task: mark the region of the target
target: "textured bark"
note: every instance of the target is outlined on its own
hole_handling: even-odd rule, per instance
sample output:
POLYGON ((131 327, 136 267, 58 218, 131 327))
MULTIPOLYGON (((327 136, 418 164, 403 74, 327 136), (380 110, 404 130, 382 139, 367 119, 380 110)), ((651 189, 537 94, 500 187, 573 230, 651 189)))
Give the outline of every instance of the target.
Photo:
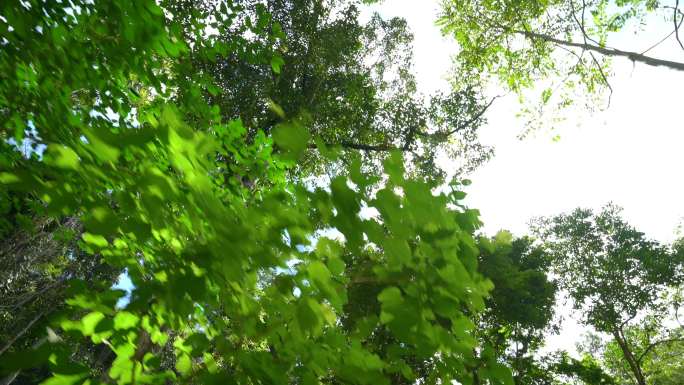
POLYGON ((587 43, 577 43, 565 40, 558 39, 552 36, 528 31, 516 30, 512 32, 525 36, 529 39, 534 39, 541 40, 564 46, 583 49, 584 50, 593 51, 608 56, 626 57, 634 62, 638 62, 653 66, 661 66, 680 71, 684 71, 684 63, 660 59, 631 51, 625 51, 613 48, 609 48, 587 43))
POLYGON ((635 358, 621 330, 616 328, 613 332, 613 336, 621 349, 626 360, 636 380, 638 385, 647 385, 641 368, 639 364, 635 358))

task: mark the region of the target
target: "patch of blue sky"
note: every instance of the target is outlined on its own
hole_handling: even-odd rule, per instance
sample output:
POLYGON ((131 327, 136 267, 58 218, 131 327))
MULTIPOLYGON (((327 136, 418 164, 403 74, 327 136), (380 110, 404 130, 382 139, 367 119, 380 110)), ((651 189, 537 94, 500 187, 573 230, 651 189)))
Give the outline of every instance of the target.
POLYGON ((32 120, 27 120, 26 124, 27 128, 24 133, 24 137, 21 142, 17 142, 15 138, 10 138, 5 141, 16 148, 15 149, 21 153, 27 159, 35 154, 40 160, 47 146, 40 142, 40 137, 32 120))
POLYGON ((125 291, 125 295, 119 299, 116 305, 116 308, 121 309, 125 308, 130 302, 132 293, 135 288, 135 286, 129 276, 127 270, 124 270, 119 276, 115 284, 111 288, 125 291))

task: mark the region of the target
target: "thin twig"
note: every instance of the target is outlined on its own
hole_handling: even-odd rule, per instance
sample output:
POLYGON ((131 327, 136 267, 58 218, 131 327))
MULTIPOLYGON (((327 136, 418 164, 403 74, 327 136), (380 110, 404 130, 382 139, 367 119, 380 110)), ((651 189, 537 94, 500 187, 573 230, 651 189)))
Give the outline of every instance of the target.
POLYGON ((603 69, 598 61, 592 52, 590 52, 590 55, 595 64, 598 69, 601 76, 609 90, 608 102, 607 107, 610 107, 612 99, 613 91, 613 89, 604 72, 603 69))
POLYGON ((675 29, 676 40, 677 40, 681 48, 684 50, 684 45, 681 40, 679 34, 679 29, 681 25, 684 20, 684 14, 683 14, 678 10, 679 0, 676 0, 675 6, 673 12, 673 21, 675 29), (680 22, 678 24, 677 21, 677 15, 678 13, 682 14, 682 18, 680 22))
MULTIPOLYGON (((584 0, 582 0, 582 12, 581 21, 576 17, 574 9, 574 3, 571 2, 572 11, 572 15, 575 21, 579 26, 583 36, 584 43, 588 45, 588 39, 597 44, 599 44, 587 34, 585 27, 585 14, 586 4, 584 0)), ((607 107, 610 107, 613 93, 613 89, 604 72, 600 64, 591 51, 590 55, 604 82, 609 90, 608 102, 607 107)))
POLYGON ((644 54, 656 47, 665 41, 674 34, 676 35, 676 39, 684 50, 684 46, 680 40, 678 35, 679 29, 684 21, 684 14, 681 20, 677 24, 678 4, 678 0, 677 1, 677 6, 673 8, 673 14, 674 30, 666 36, 640 54, 644 54))
POLYGON ((572 15, 573 18, 580 28, 580 30, 582 33, 585 43, 587 43, 587 39, 597 45, 601 45, 597 41, 590 37, 586 31, 585 24, 585 17, 586 1, 582 0, 582 7, 581 22, 577 17, 575 13, 575 9, 574 2, 571 1, 572 15))

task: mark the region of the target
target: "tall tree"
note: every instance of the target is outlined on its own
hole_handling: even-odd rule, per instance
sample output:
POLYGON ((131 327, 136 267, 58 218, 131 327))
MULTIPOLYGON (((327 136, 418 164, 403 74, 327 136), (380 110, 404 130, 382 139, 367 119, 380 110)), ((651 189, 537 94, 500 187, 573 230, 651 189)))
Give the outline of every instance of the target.
MULTIPOLYGON (((8 35, 3 65, 20 74, 16 79, 7 76, 3 95, 11 95, 0 105, 6 137, 29 147, 24 152, 40 154, 45 143, 73 141, 75 122, 63 120, 71 114, 90 127, 136 127, 141 124, 139 112, 162 100, 195 106, 185 117, 194 127, 224 138, 226 131, 239 136, 242 129, 253 143, 281 132, 288 134, 291 121, 315 135, 301 136, 308 153, 289 176, 301 177, 334 167, 339 174, 358 152, 364 154, 365 165, 380 171, 380 163, 394 148, 407 153, 409 167, 427 177, 440 171, 434 162, 437 154, 448 149, 466 170, 487 159, 491 151, 477 143, 477 128, 484 120, 485 105, 472 90, 423 98, 417 93, 411 69, 411 35, 402 19, 384 20, 375 15, 367 25, 358 23, 358 2, 286 1, 235 1, 231 5, 201 1, 167 1, 160 3, 167 14, 173 16, 169 40, 150 40, 146 60, 157 61, 151 69, 140 66, 142 55, 127 61, 126 49, 140 50, 142 35, 158 36, 160 24, 152 21, 151 10, 114 7, 100 12, 113 15, 115 20, 99 25, 83 24, 93 21, 79 12, 80 6, 46 7, 42 16, 39 3, 21 8, 15 3, 8 3, 3 10, 3 33, 8 35), (43 129, 47 123, 37 121, 29 106, 50 99, 52 108, 62 108, 54 130, 43 129), (319 154, 316 137, 321 148, 340 147, 343 157, 334 161, 319 154), (63 53, 62 60, 53 61, 38 54, 54 48, 63 53), (43 81, 74 85, 70 90, 37 85, 43 81), (241 119, 227 129, 211 124, 219 120, 241 119), (74 65, 80 54, 87 54, 92 67, 74 65), (116 20, 136 12, 122 32, 116 20), (33 48, 27 48, 26 37, 35 40, 33 48), (74 71, 61 80, 65 67, 74 71)), ((17 310, 11 299, 42 293, 34 307, 23 307, 20 312, 6 313, 6 336, 21 329, 22 320, 42 319, 45 315, 40 303, 51 303, 56 310, 64 306, 63 277, 52 268, 59 265, 64 274, 64 264, 85 271, 103 267, 113 277, 123 269, 104 265, 79 249, 78 243, 83 227, 78 215, 57 218, 44 215, 41 199, 34 199, 39 209, 24 213, 31 221, 69 224, 73 238, 67 250, 52 242, 42 256, 42 266, 36 258, 24 258, 25 263, 10 265, 26 273, 24 287, 15 279, 13 288, 7 288, 8 308, 17 310), (29 273, 42 268, 51 269, 44 282, 29 273), (60 288, 49 292, 45 289, 57 284, 60 288), (65 261, 65 254, 79 257, 65 261)), ((225 188, 249 198, 282 181, 282 166, 267 162, 263 149, 241 147, 237 154, 219 153, 225 188)), ((12 235, 2 239, 4 248, 13 252, 2 255, 8 260, 22 257, 12 243, 30 241, 30 234, 7 222, 12 235)), ((42 227, 42 240, 60 238, 60 226, 42 227)), ((44 332, 43 323, 28 323, 27 335, 44 332)), ((295 144, 276 145, 276 151, 285 156, 295 144)), ((7 163, 5 169, 27 167, 7 163)), ((9 350, 27 344, 14 342, 9 350)), ((92 226, 92 215, 83 213, 92 226)), ((77 277, 90 281, 90 274, 77 277)), ((3 273, 16 274, 11 268, 3 273)))
MULTIPOLYGON (((473 86, 463 87, 446 94, 438 93, 425 97, 418 92, 413 71, 413 36, 402 18, 384 19, 375 13, 366 24, 360 21, 360 1, 282 0, 257 1, 242 0, 234 2, 242 11, 216 39, 229 45, 238 35, 250 43, 269 44, 273 36, 278 36, 272 56, 247 60, 241 55, 233 54, 218 58, 190 53, 191 61, 181 72, 199 72, 212 79, 217 86, 205 93, 205 97, 220 108, 223 119, 239 118, 252 133, 262 128, 267 134, 278 124, 293 120, 307 127, 311 135, 310 150, 299 168, 298 174, 321 173, 340 163, 327 162, 315 145, 316 138, 329 147, 340 147, 342 157, 361 152, 366 164, 377 168, 391 150, 407 152, 414 170, 433 177, 443 172, 469 171, 489 158, 492 149, 479 143, 477 130, 485 120, 484 113, 488 106, 473 86), (453 162, 449 170, 442 170, 435 160, 440 154, 445 155, 453 162), (255 28, 273 34, 245 34, 255 28)), ((214 7, 213 2, 193 1, 167 1, 176 14, 192 18, 197 9, 208 11, 214 7)), ((187 31, 193 28, 190 23, 184 22, 187 31)), ((182 88, 179 97, 185 92, 182 88)))
MULTIPOLYGON (((672 385, 680 383, 684 378, 684 363, 681 358, 684 351, 684 338, 682 329, 671 330, 663 326, 663 318, 648 317, 625 329, 625 334, 633 343, 637 359, 643 369, 644 375, 647 383, 658 385, 672 385)), ((622 385, 633 383, 631 371, 628 364, 618 343, 614 338, 601 344, 598 348, 591 352, 614 377, 622 385)))
POLYGON ((543 90, 540 95, 531 98, 536 105, 527 106, 526 111, 530 113, 550 107, 560 109, 584 99, 590 109, 598 102, 592 97, 601 95, 606 91, 612 92, 610 81, 610 69, 611 59, 625 58, 635 63, 682 71, 684 66, 681 56, 663 60, 648 53, 660 44, 668 44, 676 50, 684 50, 684 33, 680 32, 684 14, 679 1, 633 0, 624 1, 601 0, 501 1, 476 0, 472 1, 444 1, 440 22, 445 32, 454 37, 460 49, 456 57, 456 71, 474 78, 497 77, 501 85, 530 100, 531 85, 539 85, 543 90), (657 30, 669 29, 664 36, 655 36, 652 46, 612 48, 614 34, 632 28, 643 36, 644 30, 653 27, 657 30))
POLYGON ((589 210, 581 209, 541 221, 538 233, 546 242, 554 258, 553 267, 559 278, 560 287, 568 291, 576 310, 581 312, 584 322, 601 332, 610 333, 621 351, 635 382, 640 385, 646 385, 647 381, 642 362, 636 349, 636 343, 625 330, 645 314, 662 312, 667 305, 659 299, 669 288, 681 285, 681 260, 668 248, 650 239, 621 219, 621 209, 613 205, 607 205, 597 214, 589 210))
POLYGON ((516 385, 531 384, 544 384, 545 372, 535 356, 543 343, 546 333, 551 331, 555 305, 556 285, 548 276, 551 261, 549 256, 541 247, 533 245, 533 240, 526 237, 514 239, 510 233, 503 231, 491 238, 481 238, 480 243, 479 270, 494 283, 494 287, 491 296, 487 301, 487 309, 481 316, 480 329, 483 337, 496 351, 498 356, 512 368, 516 385))

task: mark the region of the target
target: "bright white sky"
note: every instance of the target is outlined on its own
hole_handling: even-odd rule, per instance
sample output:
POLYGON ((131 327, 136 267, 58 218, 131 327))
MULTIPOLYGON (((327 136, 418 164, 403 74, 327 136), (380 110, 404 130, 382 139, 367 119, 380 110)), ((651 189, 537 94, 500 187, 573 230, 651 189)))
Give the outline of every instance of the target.
MULTIPOLYGON (((484 143, 494 146, 496 154, 494 158, 469 177, 474 182, 468 189, 468 205, 479 209, 487 233, 492 234, 501 229, 508 229, 520 236, 527 233, 527 224, 532 217, 552 215, 579 207, 599 208, 610 201, 622 206, 627 220, 649 236, 663 242, 671 242, 684 215, 684 180, 680 175, 684 159, 684 98, 680 95, 684 88, 684 73, 640 64, 634 65, 627 59, 616 59, 613 67, 615 75, 611 81, 614 91, 610 108, 589 116, 568 110, 567 123, 554 133, 540 132, 535 136, 520 141, 517 137, 524 129, 524 121, 515 117, 521 106, 511 97, 497 100, 488 112, 489 124, 480 131, 484 143), (561 141, 553 142, 552 135, 561 134, 561 141)), ((451 56, 458 50, 454 41, 443 37, 434 23, 439 4, 438 0, 387 0, 382 4, 371 7, 386 17, 400 16, 406 19, 415 36, 414 46, 415 68, 420 89, 425 92, 449 88, 446 77, 451 67, 451 56)), ((665 35, 658 31, 636 35, 626 33, 613 41, 624 49, 641 51, 665 35)), ((581 329, 574 320, 564 322, 561 335, 549 338, 547 348, 573 350, 581 329)), ((666 43, 649 53, 684 62, 684 52, 677 46, 666 43)))

